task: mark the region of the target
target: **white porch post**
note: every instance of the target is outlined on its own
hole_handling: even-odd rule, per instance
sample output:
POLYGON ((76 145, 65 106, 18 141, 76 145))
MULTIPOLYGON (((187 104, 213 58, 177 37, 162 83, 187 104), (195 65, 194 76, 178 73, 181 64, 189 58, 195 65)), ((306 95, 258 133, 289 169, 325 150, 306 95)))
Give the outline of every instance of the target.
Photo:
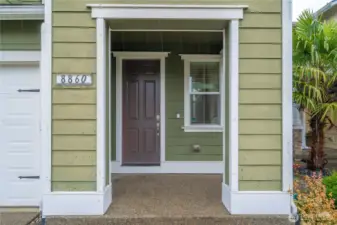
MULTIPOLYGON (((229 156, 228 175, 229 175, 228 180, 229 181, 228 185, 223 182, 222 195, 222 200, 227 209, 232 213, 232 209, 234 204, 233 199, 232 192, 238 192, 238 143, 239 137, 238 126, 239 118, 238 114, 239 98, 239 34, 239 20, 232 20, 229 22, 229 26, 227 30, 228 34, 228 49, 223 48, 228 52, 228 60, 226 60, 228 63, 228 74, 225 75, 229 77, 226 80, 230 83, 226 86, 230 89, 225 92, 230 95, 225 99, 229 99, 229 109, 224 111, 230 113, 227 115, 223 115, 228 118, 227 122, 230 124, 224 126, 230 129, 223 131, 225 136, 227 131, 229 134, 229 139, 224 138, 224 141, 228 141, 229 151, 228 158, 229 156)), ((223 44, 225 47, 225 31, 223 37, 223 44)))
POLYGON ((97 127, 96 132, 97 144, 96 153, 97 157, 96 161, 97 171, 97 175, 96 179, 97 183, 97 192, 103 196, 103 200, 101 203, 103 213, 107 210, 112 201, 112 186, 110 176, 106 178, 106 170, 110 171, 110 164, 106 165, 106 157, 109 157, 110 153, 106 155, 107 147, 109 152, 110 150, 109 146, 106 146, 106 123, 111 121, 106 121, 106 115, 107 111, 106 100, 107 93, 109 92, 106 87, 106 82, 111 79, 106 79, 109 70, 106 64, 107 62, 107 50, 110 55, 109 45, 107 45, 107 39, 111 40, 107 32, 106 21, 100 17, 96 19, 96 86, 96 103, 97 127), (107 178, 108 182, 105 182, 107 178))
POLYGON ((105 133, 106 103, 106 46, 106 31, 105 20, 102 18, 96 18, 96 52, 97 50, 96 59, 96 89, 97 91, 96 98, 97 106, 96 104, 97 126, 96 130, 97 134, 97 166, 97 191, 103 193, 105 186, 105 164, 106 138, 105 133))
POLYGON ((230 105, 229 114, 229 150, 230 148, 229 157, 229 184, 231 191, 238 191, 238 149, 239 133, 238 129, 239 117, 238 113, 239 97, 239 20, 231 20, 229 27, 229 64, 229 107, 230 105))
MULTIPOLYGON (((229 80, 228 89, 229 109, 226 111, 229 112, 228 119, 228 130, 224 130, 229 133, 229 139, 224 141, 229 141, 229 184, 222 183, 222 200, 228 211, 232 214, 289 214, 290 210, 291 198, 287 192, 286 188, 289 188, 289 176, 291 176, 291 167, 288 163, 288 139, 286 150, 283 148, 284 155, 287 159, 283 162, 283 189, 280 191, 240 191, 239 188, 239 108, 239 20, 231 20, 229 24, 228 35, 228 40, 229 45, 228 54, 228 72, 229 80)), ((289 58, 287 51, 283 56, 283 58, 289 58)), ((283 119, 289 117, 289 112, 283 119)), ((282 132, 289 132, 288 128, 282 132)), ((288 96, 285 100, 290 102, 288 96)), ((288 90, 283 90, 283 93, 288 90)))

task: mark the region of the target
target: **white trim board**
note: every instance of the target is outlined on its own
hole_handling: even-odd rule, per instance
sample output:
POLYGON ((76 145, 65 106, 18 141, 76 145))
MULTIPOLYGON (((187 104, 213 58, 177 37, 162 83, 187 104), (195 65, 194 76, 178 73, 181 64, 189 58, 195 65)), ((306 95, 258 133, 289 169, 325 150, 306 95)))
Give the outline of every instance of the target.
POLYGON ((168 56, 169 52, 120 52, 116 51, 111 53, 116 57, 116 159, 121 165, 122 161, 122 139, 123 141, 122 132, 123 110, 122 104, 123 100, 122 79, 122 60, 134 59, 138 60, 143 59, 156 60, 160 60, 160 159, 161 163, 165 161, 165 133, 166 129, 165 122, 166 114, 165 107, 166 104, 165 99, 165 58, 168 56))
MULTIPOLYGON (((41 27, 41 55, 44 55, 41 59, 41 79, 41 89, 40 87, 41 96, 41 149, 43 149, 42 154, 41 161, 41 180, 43 187, 43 195, 48 195, 51 191, 51 173, 52 169, 51 158, 52 149, 51 144, 52 134, 51 130, 52 120, 52 57, 52 0, 45 0, 44 11, 45 11, 44 18, 44 22, 41 27)), ((42 212, 42 216, 44 216, 44 212, 42 212)), ((43 204, 43 198, 42 200, 42 206, 43 204)))
POLYGON ((90 4, 86 5, 92 9, 92 18, 119 19, 189 19, 207 19, 220 20, 243 19, 243 10, 249 7, 246 5, 164 5, 156 5, 146 4, 142 5, 138 4, 90 4))
POLYGON ((106 53, 107 49, 106 42, 106 27, 105 20, 101 18, 97 18, 96 21, 96 78, 96 116, 97 114, 96 123, 96 140, 97 138, 96 146, 96 150, 97 156, 96 161, 97 175, 96 177, 97 191, 101 193, 104 191, 105 185, 105 170, 106 159, 105 161, 106 153, 106 134, 105 136, 106 128, 106 92, 109 90, 106 90, 106 71, 106 53))
POLYGON ((40 62, 41 56, 41 52, 39 51, 0 51, 0 64, 39 64, 40 62))
POLYGON ((290 204, 292 197, 288 192, 274 191, 237 191, 233 192, 227 185, 223 183, 222 186, 222 201, 226 207, 229 212, 233 215, 286 215, 290 215, 290 204))
POLYGON ((230 106, 229 110, 229 140, 225 140, 229 142, 229 185, 232 191, 238 191, 239 176, 238 172, 239 166, 239 158, 238 154, 239 148, 239 108, 238 110, 239 102, 239 20, 232 20, 229 24, 229 28, 228 30, 229 34, 228 38, 229 43, 228 55, 230 56, 228 61, 229 63, 228 67, 229 69, 229 106, 230 106))
POLYGON ((282 0, 282 66, 282 179, 283 183, 282 188, 283 191, 287 191, 292 190, 293 186, 293 182, 292 169, 293 159, 292 130, 292 101, 292 76, 290 76, 292 73, 292 8, 292 4, 291 0, 282 0))
POLYGON ((43 20, 44 16, 45 6, 37 4, 35 5, 1 5, 0 10, 0 20, 43 20))
POLYGON ((222 174, 224 169, 222 161, 215 162, 213 161, 207 162, 209 161, 202 161, 198 162, 198 161, 193 162, 175 161, 168 161, 162 162, 160 166, 121 166, 120 162, 112 161, 110 168, 111 173, 132 174, 166 174, 170 173, 173 174, 222 174))
POLYGON ((110 185, 105 188, 103 193, 95 192, 53 192, 44 195, 43 200, 43 212, 44 216, 86 216, 103 215, 106 211, 110 205, 112 200, 112 186, 110 185))

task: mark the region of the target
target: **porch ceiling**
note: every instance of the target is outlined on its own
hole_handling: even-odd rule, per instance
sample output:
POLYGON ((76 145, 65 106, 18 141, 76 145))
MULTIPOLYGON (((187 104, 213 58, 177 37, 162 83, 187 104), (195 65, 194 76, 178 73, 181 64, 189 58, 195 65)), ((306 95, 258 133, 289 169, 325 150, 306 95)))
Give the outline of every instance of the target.
POLYGON ((215 20, 138 20, 131 19, 127 20, 108 20, 109 27, 113 30, 212 30, 216 30, 220 31, 224 29, 228 25, 228 21, 224 20, 225 21, 215 20))

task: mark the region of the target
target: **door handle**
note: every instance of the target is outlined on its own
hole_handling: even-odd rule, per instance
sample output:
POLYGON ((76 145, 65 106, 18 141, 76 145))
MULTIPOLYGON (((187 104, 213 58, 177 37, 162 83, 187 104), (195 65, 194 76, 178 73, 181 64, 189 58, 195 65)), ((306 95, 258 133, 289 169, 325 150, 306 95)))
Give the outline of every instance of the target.
POLYGON ((156 115, 156 120, 159 121, 160 121, 160 115, 156 115))

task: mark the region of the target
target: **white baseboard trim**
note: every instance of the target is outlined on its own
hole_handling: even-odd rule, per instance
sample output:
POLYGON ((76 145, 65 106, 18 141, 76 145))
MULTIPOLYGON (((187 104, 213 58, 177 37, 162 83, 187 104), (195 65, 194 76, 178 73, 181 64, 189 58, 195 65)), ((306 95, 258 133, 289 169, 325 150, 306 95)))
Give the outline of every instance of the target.
POLYGON ((198 162, 176 161, 168 161, 162 162, 160 166, 121 166, 121 162, 113 161, 111 163, 111 173, 141 173, 173 173, 180 174, 178 173, 193 174, 222 174, 224 170, 224 165, 222 161, 216 162, 198 162))
POLYGON ((110 205, 112 201, 112 188, 111 184, 106 187, 104 193, 94 192, 52 192, 43 196, 42 208, 42 212, 44 216, 66 216, 99 215, 103 215, 106 211, 110 205))
POLYGON ((274 191, 245 191, 231 192, 230 187, 223 183, 222 186, 222 201, 226 208, 231 214, 236 215, 241 215, 245 214, 254 215, 290 215, 291 211, 291 202, 292 196, 288 192, 274 191))

